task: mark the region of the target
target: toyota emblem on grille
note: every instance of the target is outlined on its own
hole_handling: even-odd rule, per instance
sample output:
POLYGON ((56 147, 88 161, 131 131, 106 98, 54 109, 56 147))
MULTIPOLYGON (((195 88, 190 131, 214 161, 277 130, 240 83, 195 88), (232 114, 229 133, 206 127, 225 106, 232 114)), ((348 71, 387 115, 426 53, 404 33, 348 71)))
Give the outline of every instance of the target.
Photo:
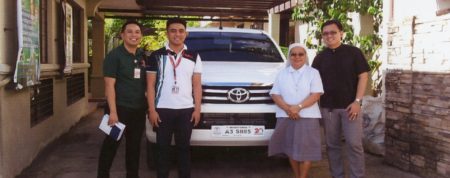
POLYGON ((234 88, 228 91, 228 99, 231 101, 235 103, 242 103, 248 101, 250 98, 250 92, 247 90, 243 88, 234 88))

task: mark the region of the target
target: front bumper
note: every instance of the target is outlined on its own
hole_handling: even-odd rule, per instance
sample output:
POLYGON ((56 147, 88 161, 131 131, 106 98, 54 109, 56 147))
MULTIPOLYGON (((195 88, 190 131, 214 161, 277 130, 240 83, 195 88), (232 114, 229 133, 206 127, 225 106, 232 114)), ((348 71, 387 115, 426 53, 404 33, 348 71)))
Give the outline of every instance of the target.
MULTIPOLYGON (((236 137, 231 138, 215 137, 211 136, 213 135, 211 130, 201 129, 193 129, 190 142, 192 146, 264 146, 268 145, 268 143, 274 130, 272 129, 266 129, 264 135, 259 137, 240 137, 236 138, 236 137)), ((156 143, 156 133, 152 130, 147 128, 152 128, 150 124, 147 119, 146 125, 147 129, 146 128, 146 136, 148 140, 152 143, 156 143)), ((172 145, 174 142, 172 139, 172 145)))
MULTIPOLYGON (((276 106, 273 104, 202 104, 202 118, 198 126, 192 130, 191 141, 191 145, 196 146, 264 146, 268 144, 274 130, 276 122, 275 113, 276 106), (256 137, 221 137, 213 136, 211 128, 212 125, 264 125, 265 127, 264 135, 256 137)), ((153 143, 156 143, 156 134, 153 130, 148 120, 146 122, 146 136, 148 140, 153 143)))

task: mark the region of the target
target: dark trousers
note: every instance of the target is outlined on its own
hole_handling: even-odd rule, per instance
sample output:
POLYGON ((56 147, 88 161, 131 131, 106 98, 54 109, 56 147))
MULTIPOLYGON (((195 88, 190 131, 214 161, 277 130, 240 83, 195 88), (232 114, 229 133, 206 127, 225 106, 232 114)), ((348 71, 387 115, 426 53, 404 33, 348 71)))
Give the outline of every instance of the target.
MULTIPOLYGON (((126 140, 126 162, 127 178, 138 178, 140 152, 140 148, 141 138, 145 127, 146 109, 134 109, 125 107, 117 106, 117 112, 119 121, 126 125, 124 136, 126 140)), ((103 142, 101 149, 98 166, 98 178, 109 178, 109 174, 112 163, 118 148, 122 139, 117 141, 108 136, 107 135, 103 142)), ((109 113, 108 109, 105 109, 105 113, 109 113)))
POLYGON ((187 109, 157 109, 161 121, 158 128, 156 128, 157 138, 157 173, 157 178, 168 178, 169 174, 170 166, 170 162, 169 151, 172 139, 172 135, 174 135, 176 147, 178 162, 178 168, 179 178, 190 178, 190 172, 191 168, 190 159, 190 141, 193 125, 190 121, 194 108, 189 108, 187 109))

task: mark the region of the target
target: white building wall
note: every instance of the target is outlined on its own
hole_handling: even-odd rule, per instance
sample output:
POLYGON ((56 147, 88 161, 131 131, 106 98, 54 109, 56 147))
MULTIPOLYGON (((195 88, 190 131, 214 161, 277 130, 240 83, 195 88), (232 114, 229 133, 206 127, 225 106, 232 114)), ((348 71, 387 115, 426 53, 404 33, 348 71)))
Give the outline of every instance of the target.
POLYGON ((435 12, 437 8, 436 0, 393 0, 393 16, 395 20, 400 20, 406 17, 412 16, 416 16, 424 18, 434 17, 435 16, 435 12))

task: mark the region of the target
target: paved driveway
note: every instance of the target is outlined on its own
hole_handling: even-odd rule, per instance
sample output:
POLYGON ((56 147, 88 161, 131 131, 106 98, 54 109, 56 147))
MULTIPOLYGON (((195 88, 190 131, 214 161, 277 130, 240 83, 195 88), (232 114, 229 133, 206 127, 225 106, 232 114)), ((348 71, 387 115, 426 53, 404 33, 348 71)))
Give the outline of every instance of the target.
MULTIPOLYGON (((97 127, 102 114, 100 109, 84 118, 66 134, 43 150, 28 168, 26 168, 17 178, 89 178, 96 177, 97 162, 101 142, 104 137, 102 133, 97 127)), ((266 155, 267 150, 263 147, 193 147, 192 162, 192 178, 286 178, 293 177, 288 163, 286 159, 278 158, 268 158, 266 155)), ((367 178, 418 178, 418 177, 381 163, 384 158, 366 154, 367 178)), ((124 152, 124 144, 122 144, 115 159, 111 173, 111 178, 121 178, 125 177, 124 152)), ((326 159, 314 163, 310 175, 311 178, 329 178, 327 160, 326 159)), ((140 171, 141 178, 150 178, 155 177, 155 173, 154 168, 148 168, 146 161, 146 147, 145 140, 143 139, 141 156, 142 155, 140 171)), ((171 173, 171 177, 177 177, 175 163, 171 173)))

